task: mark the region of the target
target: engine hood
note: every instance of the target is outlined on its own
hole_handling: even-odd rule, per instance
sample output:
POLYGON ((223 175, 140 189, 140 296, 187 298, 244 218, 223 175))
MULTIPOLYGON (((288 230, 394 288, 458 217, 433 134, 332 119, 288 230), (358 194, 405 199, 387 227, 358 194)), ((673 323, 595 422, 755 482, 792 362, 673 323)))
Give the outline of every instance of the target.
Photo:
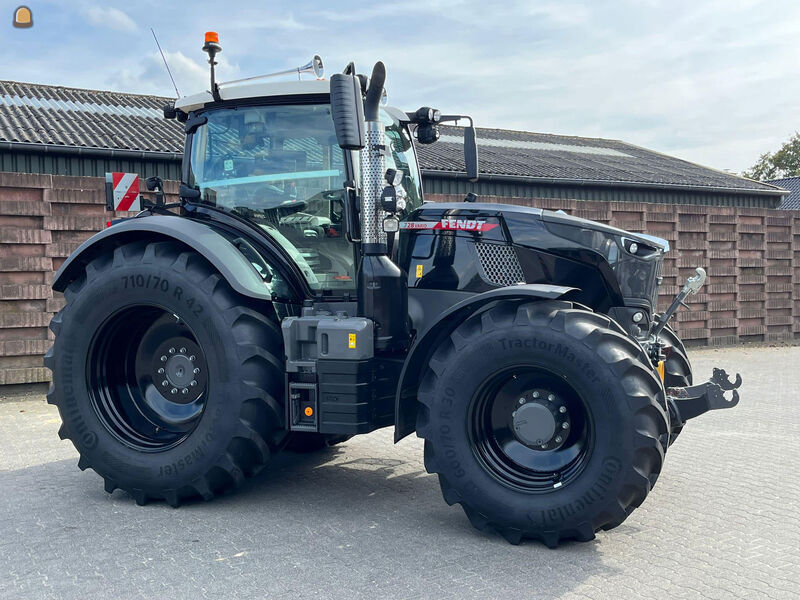
MULTIPOLYGON (((417 218, 428 219, 464 219, 509 217, 505 221, 513 221, 519 224, 529 220, 532 227, 548 224, 574 227, 578 229, 602 232, 647 245, 663 252, 670 251, 669 241, 647 234, 630 232, 594 221, 568 215, 562 212, 509 204, 452 202, 436 203, 425 203, 417 212, 417 218)), ((513 237, 515 228, 511 228, 513 237)))

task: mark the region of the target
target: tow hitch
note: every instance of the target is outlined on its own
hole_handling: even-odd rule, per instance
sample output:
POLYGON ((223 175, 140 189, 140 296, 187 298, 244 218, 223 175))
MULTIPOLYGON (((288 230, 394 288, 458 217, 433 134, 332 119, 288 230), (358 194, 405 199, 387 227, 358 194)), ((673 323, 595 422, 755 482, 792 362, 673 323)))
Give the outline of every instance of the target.
POLYGON ((737 372, 735 381, 730 381, 729 376, 724 369, 714 368, 712 378, 701 384, 688 387, 672 387, 666 389, 667 398, 674 426, 682 426, 688 420, 696 417, 710 410, 729 408, 736 406, 739 401, 739 395, 737 390, 742 384, 742 377, 737 372), (725 391, 732 391, 731 400, 725 397, 725 391))

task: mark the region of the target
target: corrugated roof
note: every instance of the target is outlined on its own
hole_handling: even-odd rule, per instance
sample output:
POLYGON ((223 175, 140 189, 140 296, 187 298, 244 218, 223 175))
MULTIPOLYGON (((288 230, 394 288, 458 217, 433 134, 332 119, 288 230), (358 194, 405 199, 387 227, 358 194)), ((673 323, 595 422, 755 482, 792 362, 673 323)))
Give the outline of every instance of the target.
POLYGON ((789 177, 780 179, 770 180, 769 183, 790 191, 790 194, 784 197, 782 202, 779 208, 785 210, 800 210, 800 177, 789 177))
POLYGON ((0 140, 8 141, 88 148, 100 148, 179 153, 183 151, 183 127, 179 122, 163 120, 162 108, 166 100, 159 97, 5 81, 0 81, 0 140))
MULTIPOLYGON (((739 177, 619 141, 496 129, 478 128, 481 173, 486 175, 547 181, 636 185, 663 187, 700 188, 746 194, 781 194, 777 187, 739 177)), ((180 123, 163 119, 161 110, 168 98, 8 81, 0 81, 0 141, 30 143, 84 148, 179 153, 183 151, 183 129, 180 123)), ((464 172, 461 127, 442 126, 440 142, 418 148, 421 169, 428 174, 464 172)))
MULTIPOLYGON (((762 193, 779 194, 780 190, 774 187, 616 140, 567 136, 496 129, 477 129, 481 173, 546 180, 550 179, 650 185, 668 187, 696 187, 744 193, 762 193)), ((436 144, 418 147, 421 164, 428 170, 463 172, 462 128, 442 127, 442 136, 436 144)))

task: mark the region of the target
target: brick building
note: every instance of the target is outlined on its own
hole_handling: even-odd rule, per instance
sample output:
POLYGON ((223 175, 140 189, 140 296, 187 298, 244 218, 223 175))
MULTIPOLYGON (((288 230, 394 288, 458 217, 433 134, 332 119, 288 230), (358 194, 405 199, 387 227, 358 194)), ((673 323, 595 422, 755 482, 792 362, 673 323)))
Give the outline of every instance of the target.
MULTIPOLYGON (((428 200, 460 200, 466 191, 476 191, 484 200, 515 203, 557 209, 633 231, 646 231, 670 240, 673 248, 665 264, 662 302, 666 303, 695 265, 707 266, 711 280, 692 301, 691 310, 679 313, 678 328, 689 344, 725 344, 740 341, 791 341, 800 336, 800 211, 776 210, 787 192, 779 187, 751 181, 618 141, 479 128, 482 181, 473 187, 464 179, 459 128, 443 128, 441 141, 418 150, 428 200)), ((160 117, 164 98, 0 81, 0 385, 44 381, 49 377, 40 360, 50 343, 47 323, 64 301, 48 287, 55 271, 78 244, 105 224, 102 175, 109 171, 139 172, 143 177, 158 175, 168 181, 168 192, 176 193, 183 142, 182 125, 160 117)))

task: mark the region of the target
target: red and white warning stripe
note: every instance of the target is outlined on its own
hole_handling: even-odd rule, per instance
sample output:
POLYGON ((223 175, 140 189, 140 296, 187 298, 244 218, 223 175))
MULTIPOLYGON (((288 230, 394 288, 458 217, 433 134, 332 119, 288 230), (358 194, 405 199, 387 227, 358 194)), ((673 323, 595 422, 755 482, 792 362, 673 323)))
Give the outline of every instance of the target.
POLYGON ((139 177, 137 173, 125 173, 115 172, 110 174, 113 191, 113 210, 124 211, 136 211, 141 210, 141 206, 139 182, 139 177))
POLYGON ((400 228, 407 230, 444 230, 469 231, 473 232, 478 231, 488 231, 496 228, 498 224, 488 223, 482 220, 469 219, 445 218, 438 221, 405 221, 400 223, 400 228))

